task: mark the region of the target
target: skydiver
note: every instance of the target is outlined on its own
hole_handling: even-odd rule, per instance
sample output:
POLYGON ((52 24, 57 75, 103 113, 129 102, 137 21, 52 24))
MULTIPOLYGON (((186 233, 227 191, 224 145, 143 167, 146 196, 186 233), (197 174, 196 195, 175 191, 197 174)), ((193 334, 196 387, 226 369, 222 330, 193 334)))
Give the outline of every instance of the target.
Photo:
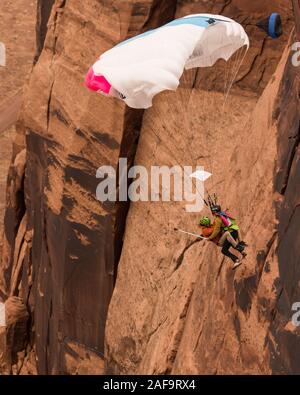
MULTIPOLYGON (((242 262, 242 261, 228 250, 232 247, 242 254, 243 258, 247 255, 243 252, 247 244, 241 240, 240 230, 234 218, 230 217, 227 213, 222 211, 220 206, 216 204, 211 207, 212 213, 216 221, 219 217, 218 224, 221 219, 221 232, 224 232, 220 240, 220 246, 222 246, 222 254, 230 258, 234 263, 233 269, 237 268, 242 262), (228 235, 227 231, 229 233, 229 237, 228 235), (232 244, 232 239, 234 241, 232 244)), ((212 233, 212 237, 214 236, 212 233)))
POLYGON ((201 227, 203 236, 212 241, 216 243, 218 245, 222 247, 226 239, 230 244, 231 244, 233 248, 238 248, 239 243, 232 237, 230 232, 228 231, 223 231, 222 233, 222 223, 217 218, 213 225, 210 220, 209 217, 202 217, 199 224, 201 227), (214 232, 218 235, 214 237, 214 232))
POLYGON ((244 252, 245 244, 240 239, 239 229, 235 222, 229 226, 225 227, 222 219, 220 214, 222 213, 220 206, 215 206, 211 209, 214 216, 214 221, 213 225, 208 217, 203 217, 200 221, 200 225, 202 228, 203 235, 209 240, 213 242, 222 248, 222 254, 228 257, 234 262, 233 269, 237 268, 243 261, 233 254, 228 250, 232 247, 238 251, 244 256, 247 256, 244 252))

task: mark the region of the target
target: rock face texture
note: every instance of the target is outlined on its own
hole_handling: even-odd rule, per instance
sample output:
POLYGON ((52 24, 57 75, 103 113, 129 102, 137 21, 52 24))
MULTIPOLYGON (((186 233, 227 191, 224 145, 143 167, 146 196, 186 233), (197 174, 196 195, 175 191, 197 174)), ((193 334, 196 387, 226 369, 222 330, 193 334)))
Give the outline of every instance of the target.
POLYGON ((299 181, 299 69, 291 65, 290 43, 300 38, 300 25, 293 31, 300 12, 299 3, 284 0, 251 2, 245 0, 219 1, 190 0, 96 1, 55 0, 45 41, 45 22, 53 2, 40 3, 40 48, 26 93, 8 181, 3 254, 1 258, 0 289, 7 304, 18 297, 27 308, 20 325, 28 318, 28 332, 18 338, 17 359, 11 345, 6 347, 6 369, 18 373, 37 372, 41 374, 127 373, 140 374, 300 373, 299 330, 291 324, 292 304, 299 301, 299 181), (237 57, 227 64, 220 62, 211 70, 187 71, 177 92, 166 92, 157 97, 152 108, 144 112, 127 109, 123 103, 92 94, 83 87, 83 78, 90 64, 104 51, 120 41, 184 15, 201 12, 218 13, 234 18, 245 25, 252 44, 228 98, 224 94, 234 76, 237 57), (206 185, 210 192, 217 192, 223 207, 229 208, 239 220, 244 238, 250 246, 245 264, 235 273, 215 245, 174 233, 175 226, 197 231, 198 214, 186 212, 185 202, 102 203, 96 200, 97 170, 101 165, 112 165, 118 172, 118 160, 122 158, 148 169, 154 165, 203 166, 215 175, 206 185), (281 12, 286 34, 275 43, 253 25, 273 11, 281 12))
POLYGON ((6 46, 6 67, 0 67, 0 85, 1 89, 0 108, 5 103, 7 99, 11 98, 22 89, 28 73, 32 67, 32 58, 34 54, 36 44, 34 34, 36 23, 36 6, 37 0, 32 0, 28 1, 22 0, 17 0, 13 1, 7 0, 1 0, 0 28, 0 41, 6 46))
POLYGON ((29 1, 25 0, 17 0, 13 2, 9 0, 3 0, 1 3, 0 26, 0 42, 4 44, 6 49, 6 67, 0 67, 0 175, 0 235, 3 231, 3 220, 5 208, 5 203, 6 181, 12 153, 12 146, 15 134, 15 125, 17 121, 21 105, 22 97, 22 88, 28 77, 29 72, 32 68, 32 63, 35 51, 35 45, 34 32, 36 24, 36 0, 29 1))
MULTIPOLYGON (((298 240, 296 209, 299 195, 296 173, 299 116, 298 101, 298 70, 292 66, 288 47, 283 51, 284 38, 278 46, 266 38, 261 49, 261 33, 249 30, 252 47, 232 95, 222 112, 223 97, 217 92, 201 92, 201 70, 196 81, 196 89, 191 90, 182 88, 175 95, 166 93, 158 98, 154 107, 145 114, 136 161, 148 168, 153 164, 174 164, 174 157, 182 166, 194 158, 214 173, 213 185, 208 184, 219 196, 223 205, 234 211, 240 222, 244 237, 250 245, 246 262, 238 272, 233 273, 227 260, 222 259, 215 246, 194 242, 171 232, 175 224, 194 230, 197 217, 193 215, 188 216, 178 204, 173 205, 136 203, 131 205, 127 221, 125 240, 116 285, 110 306, 106 329, 107 365, 115 373, 181 374, 263 373, 272 374, 299 372, 300 366, 295 348, 299 347, 299 331, 291 323, 291 305, 299 299, 298 240), (288 203, 285 189, 287 182, 291 190, 288 203), (121 303, 126 293, 126 303, 121 303)), ((251 14, 248 3, 230 2, 230 6, 222 9, 223 14, 240 19, 243 14, 239 6, 251 14)), ((182 1, 176 14, 204 11, 201 5, 182 1)), ((284 13, 286 21, 290 19, 291 4, 283 3, 275 5, 284 13)), ((253 2, 253 14, 257 19, 260 6, 253 2)), ((206 84, 215 84, 212 78, 206 80, 206 84)), ((267 9, 269 3, 262 3, 260 7, 267 9)), ((286 27, 286 42, 290 32, 286 27)), ((220 12, 215 6, 212 12, 220 12)))
POLYGON ((129 111, 120 103, 113 103, 86 91, 83 85, 83 77, 90 64, 105 50, 115 43, 142 30, 158 26, 172 18, 174 7, 166 7, 168 2, 123 2, 117 7, 110 2, 99 3, 95 1, 79 5, 77 1, 56 1, 48 27, 48 33, 44 49, 32 74, 27 91, 11 172, 8 183, 8 196, 5 220, 5 240, 2 260, 3 294, 20 296, 27 301, 32 319, 31 330, 34 348, 37 356, 39 373, 62 373, 71 371, 68 365, 71 356, 77 355, 80 364, 80 353, 72 350, 74 344, 102 358, 104 350, 104 329, 107 310, 115 279, 115 266, 119 256, 127 207, 98 203, 95 193, 97 186, 96 169, 102 165, 112 164, 117 170, 119 156, 127 156, 129 161, 133 159, 143 113, 129 111), (99 118, 99 107, 104 114, 99 118), (26 142, 21 141, 26 134, 26 142))
MULTIPOLYGON (((279 295, 274 317, 270 326, 270 342, 272 353, 272 367, 275 371, 299 373, 300 353, 299 330, 290 325, 290 318, 288 313, 290 305, 300 300, 300 273, 299 246, 299 209, 300 187, 299 179, 300 153, 299 145, 300 139, 299 74, 299 67, 294 67, 290 57, 285 69, 285 80, 281 85, 273 117, 278 126, 277 144, 278 148, 277 170, 274 181, 275 189, 279 196, 279 200, 276 206, 276 216, 279 223, 276 255, 278 260, 278 279, 276 284, 279 295)), ((300 2, 294 0, 295 20, 299 22, 300 12, 300 2)), ((299 42, 300 36, 300 25, 296 23, 296 41, 299 42)))

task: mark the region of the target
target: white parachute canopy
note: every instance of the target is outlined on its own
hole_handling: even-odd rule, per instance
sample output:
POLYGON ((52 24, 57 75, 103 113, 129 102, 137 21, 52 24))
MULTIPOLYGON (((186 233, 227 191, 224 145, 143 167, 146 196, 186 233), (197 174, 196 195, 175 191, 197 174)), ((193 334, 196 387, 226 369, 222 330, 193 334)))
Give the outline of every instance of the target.
POLYGON ((194 14, 175 20, 163 26, 122 42, 110 50, 101 55, 100 59, 93 65, 93 72, 98 76, 103 76, 120 95, 127 105, 133 108, 151 108, 153 96, 164 90, 176 90, 180 79, 185 69, 213 66, 218 59, 228 60, 235 52, 244 46, 249 47, 249 39, 243 27, 233 20, 222 16, 206 14, 194 14))
POLYGON ((5 67, 6 63, 6 50, 5 46, 1 41, 0 44, 0 66, 5 67))
POLYGON ((6 325, 5 307, 5 304, 0 302, 0 327, 5 327, 6 325))
POLYGON ((203 182, 205 181, 212 176, 212 174, 203 170, 197 170, 197 171, 191 174, 190 176, 191 178, 195 178, 203 182))

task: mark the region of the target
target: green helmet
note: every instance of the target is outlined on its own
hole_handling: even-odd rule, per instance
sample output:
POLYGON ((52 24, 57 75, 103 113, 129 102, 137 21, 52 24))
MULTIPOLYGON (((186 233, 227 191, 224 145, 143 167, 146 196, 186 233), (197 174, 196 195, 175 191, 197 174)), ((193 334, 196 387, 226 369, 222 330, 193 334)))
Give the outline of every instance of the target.
POLYGON ((206 217, 202 217, 200 221, 200 225, 204 226, 208 226, 212 223, 211 222, 209 218, 205 216, 206 217))

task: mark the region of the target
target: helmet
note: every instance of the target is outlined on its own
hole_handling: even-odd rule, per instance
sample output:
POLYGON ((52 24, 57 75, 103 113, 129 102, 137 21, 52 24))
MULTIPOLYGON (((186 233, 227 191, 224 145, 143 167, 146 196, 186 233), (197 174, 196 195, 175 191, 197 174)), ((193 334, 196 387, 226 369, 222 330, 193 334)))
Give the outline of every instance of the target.
POLYGON ((217 205, 215 205, 211 207, 212 214, 213 213, 220 213, 221 211, 221 206, 217 205))
POLYGON ((207 217, 202 217, 200 221, 200 225, 205 226, 209 226, 211 223, 210 219, 207 217))

